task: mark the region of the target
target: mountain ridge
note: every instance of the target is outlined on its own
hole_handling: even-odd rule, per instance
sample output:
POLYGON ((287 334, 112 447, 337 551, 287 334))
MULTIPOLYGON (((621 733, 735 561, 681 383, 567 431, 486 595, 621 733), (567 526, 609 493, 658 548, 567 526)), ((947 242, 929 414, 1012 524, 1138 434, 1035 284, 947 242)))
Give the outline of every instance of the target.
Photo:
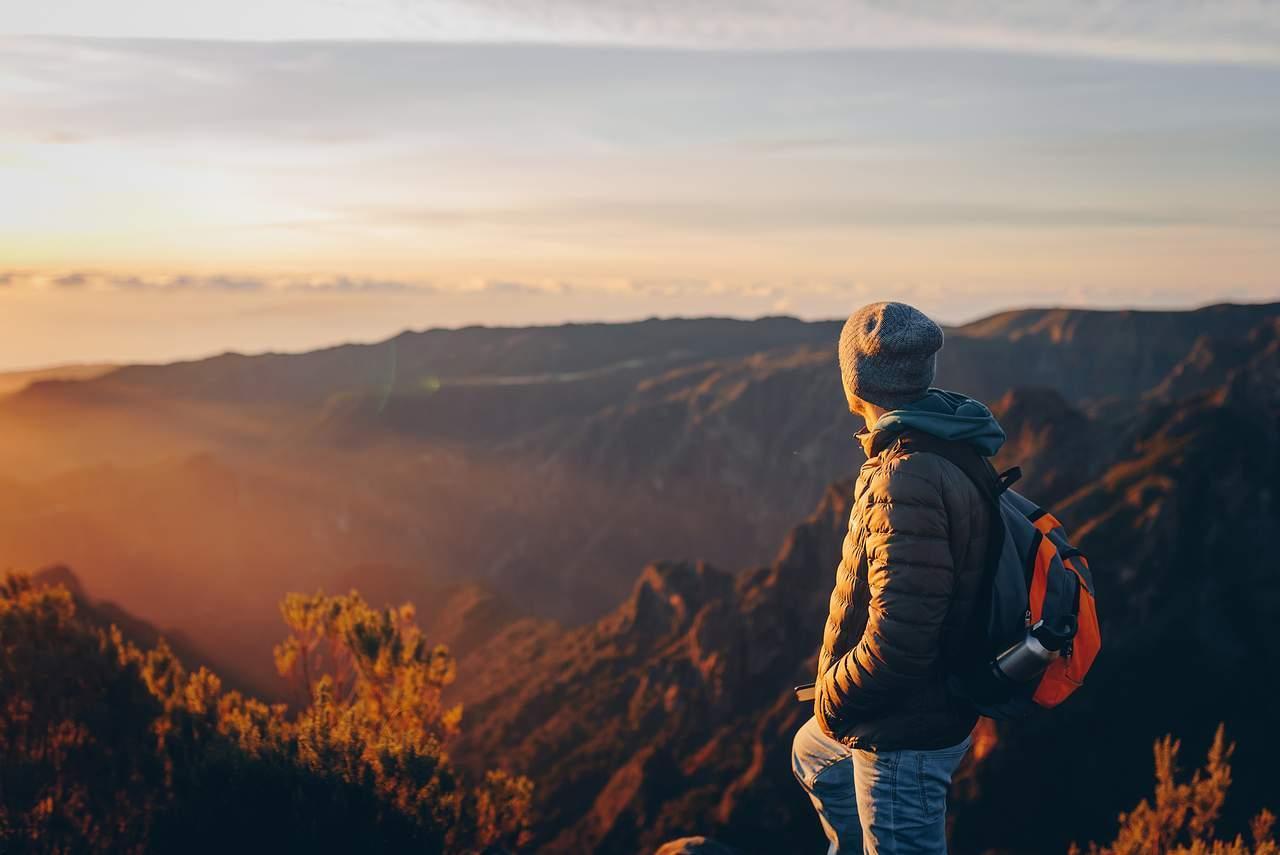
MULTIPOLYGON (((239 673, 263 696, 274 694, 270 650, 278 637, 277 601, 289 590, 340 590, 366 582, 392 603, 417 597, 424 615, 463 583, 489 590, 474 602, 507 619, 581 626, 612 610, 633 587, 636 569, 656 560, 696 556, 716 568, 754 567, 814 507, 832 480, 855 471, 860 459, 835 366, 836 322, 768 321, 649 321, 625 326, 585 325, 562 337, 554 327, 468 334, 472 349, 451 351, 443 373, 431 361, 455 339, 445 330, 411 360, 408 347, 364 346, 349 364, 342 350, 262 361, 244 357, 90 381, 53 384, 0 400, 0 470, 12 485, 0 523, 0 547, 13 567, 69 563, 95 592, 148 619, 179 624, 204 648, 228 651, 239 673), (510 377, 514 369, 547 382, 451 384, 439 378, 510 377), (301 383, 277 399, 273 387, 301 383), (333 397, 358 379, 356 394, 333 397)), ((940 358, 938 382, 1012 410, 1010 454, 1032 455, 1025 486, 1063 497, 1097 474, 1091 463, 1125 443, 1150 390, 1174 374, 1179 397, 1219 382, 1238 352, 1212 344, 1275 321, 1280 303, 1180 313, 1129 313, 1099 337, 1022 335, 1014 342, 953 332, 940 358), (1108 363, 1128 352, 1125 328, 1173 323, 1157 357, 1135 372, 1108 363), (1222 318, 1234 318, 1217 337, 1209 335, 1222 318), (1054 397, 1031 397, 1031 388, 1052 389, 1054 397)))

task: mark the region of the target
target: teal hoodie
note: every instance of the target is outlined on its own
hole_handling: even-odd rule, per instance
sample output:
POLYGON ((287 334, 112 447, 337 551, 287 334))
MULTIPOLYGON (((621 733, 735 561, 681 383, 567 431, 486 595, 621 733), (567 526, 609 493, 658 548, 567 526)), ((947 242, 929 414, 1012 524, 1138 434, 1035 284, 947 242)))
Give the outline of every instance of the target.
POLYGON ((932 387, 925 396, 901 408, 889 411, 880 417, 871 432, 882 431, 897 433, 907 429, 914 429, 945 440, 968 442, 984 456, 994 456, 1005 442, 1006 434, 988 408, 980 402, 960 394, 932 387))

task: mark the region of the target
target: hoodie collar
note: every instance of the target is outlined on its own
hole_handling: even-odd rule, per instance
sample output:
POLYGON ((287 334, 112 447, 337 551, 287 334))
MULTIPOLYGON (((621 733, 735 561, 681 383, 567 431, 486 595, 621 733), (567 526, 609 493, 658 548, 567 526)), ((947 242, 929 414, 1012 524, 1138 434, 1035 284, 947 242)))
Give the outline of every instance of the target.
POLYGON ((871 426, 855 435, 869 460, 888 447, 896 437, 906 430, 915 430, 948 441, 963 442, 972 446, 983 456, 995 456, 1005 439, 1005 433, 987 407, 975 400, 960 394, 939 389, 930 389, 925 396, 903 407, 886 412, 871 426))

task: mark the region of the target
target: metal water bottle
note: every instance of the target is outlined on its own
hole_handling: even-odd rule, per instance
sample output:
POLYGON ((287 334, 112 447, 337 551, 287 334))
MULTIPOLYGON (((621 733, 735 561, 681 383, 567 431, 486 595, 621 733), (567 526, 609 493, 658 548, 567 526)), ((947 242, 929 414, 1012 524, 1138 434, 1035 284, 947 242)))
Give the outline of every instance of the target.
POLYGON ((1042 674, 1051 662, 1057 658, 1076 634, 1077 624, 1075 617, 1070 614, 1053 619, 1052 623, 1041 620, 1027 630, 1025 638, 1002 653, 993 661, 992 666, 998 676, 1016 683, 1029 682, 1042 674))

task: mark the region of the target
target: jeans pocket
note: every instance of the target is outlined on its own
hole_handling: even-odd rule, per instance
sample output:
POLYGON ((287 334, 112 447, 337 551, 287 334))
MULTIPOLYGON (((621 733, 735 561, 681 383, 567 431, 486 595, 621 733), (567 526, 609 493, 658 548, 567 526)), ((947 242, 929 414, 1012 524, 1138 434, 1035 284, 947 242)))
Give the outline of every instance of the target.
POLYGON ((916 756, 916 770, 922 811, 927 821, 933 822, 945 814, 948 793, 953 773, 969 749, 969 739, 964 742, 952 749, 933 752, 919 752, 916 756))
POLYGON ((919 751, 916 755, 916 779, 923 816, 926 822, 934 822, 945 810, 946 789, 942 787, 941 800, 937 798, 938 787, 931 773, 930 763, 927 754, 919 751))

